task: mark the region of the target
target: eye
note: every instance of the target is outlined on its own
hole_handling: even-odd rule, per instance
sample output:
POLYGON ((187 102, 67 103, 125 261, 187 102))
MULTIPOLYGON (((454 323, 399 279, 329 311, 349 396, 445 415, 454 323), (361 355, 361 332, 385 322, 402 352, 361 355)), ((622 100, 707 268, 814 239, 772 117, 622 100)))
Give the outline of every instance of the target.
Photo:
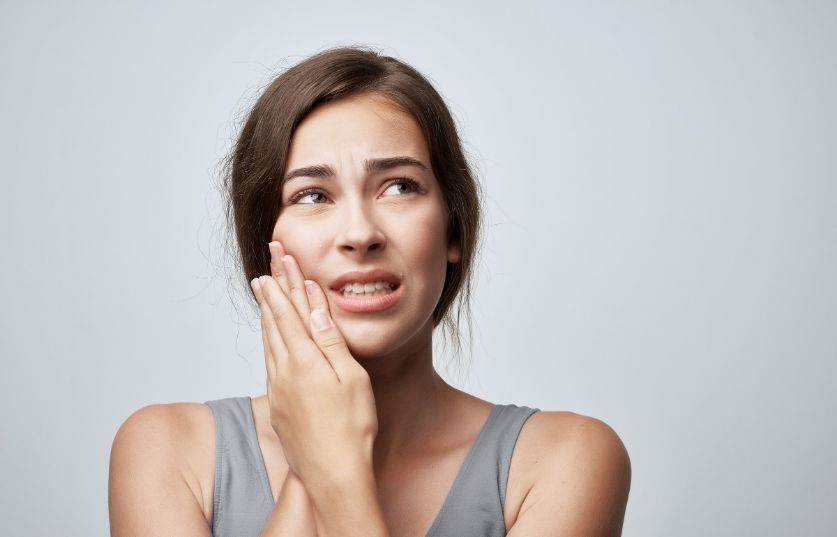
POLYGON ((305 189, 293 195, 289 200, 289 204, 317 204, 324 203, 327 199, 325 194, 321 191, 317 189, 309 188, 310 189, 305 189))
POLYGON ((384 195, 393 195, 397 196, 419 192, 421 190, 418 183, 414 180, 407 177, 403 177, 394 181, 388 186, 384 192, 384 195))

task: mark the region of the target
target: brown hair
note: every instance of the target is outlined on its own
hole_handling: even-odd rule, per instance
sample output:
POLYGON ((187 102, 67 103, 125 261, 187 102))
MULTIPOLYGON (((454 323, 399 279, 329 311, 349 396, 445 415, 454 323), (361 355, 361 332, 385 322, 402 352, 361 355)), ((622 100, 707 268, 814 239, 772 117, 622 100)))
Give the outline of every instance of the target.
POLYGON ((461 249, 460 263, 448 264, 442 294, 432 314, 434 327, 442 322, 458 350, 460 346, 457 329, 462 314, 468 319, 474 259, 477 251, 481 219, 479 187, 464 154, 454 121, 442 98, 425 77, 412 67, 396 59, 364 47, 353 46, 328 49, 309 57, 286 70, 272 81, 261 94, 247 117, 225 165, 223 186, 227 199, 227 220, 233 226, 247 289, 251 278, 270 273, 268 244, 280 210, 282 182, 292 135, 302 120, 318 105, 365 92, 381 95, 414 117, 426 139, 433 172, 441 188, 449 216, 448 239, 457 241, 461 249), (448 312, 458 297, 459 303, 454 319, 448 312))

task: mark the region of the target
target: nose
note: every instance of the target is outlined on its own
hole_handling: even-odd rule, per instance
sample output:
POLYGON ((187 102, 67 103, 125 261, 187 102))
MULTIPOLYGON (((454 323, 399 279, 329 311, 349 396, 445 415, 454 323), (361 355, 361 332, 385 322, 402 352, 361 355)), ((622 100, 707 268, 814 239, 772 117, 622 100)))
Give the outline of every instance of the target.
POLYGON ((361 258, 375 252, 382 251, 386 245, 386 237, 370 208, 361 203, 356 203, 344 207, 345 212, 336 240, 338 249, 345 254, 361 258))

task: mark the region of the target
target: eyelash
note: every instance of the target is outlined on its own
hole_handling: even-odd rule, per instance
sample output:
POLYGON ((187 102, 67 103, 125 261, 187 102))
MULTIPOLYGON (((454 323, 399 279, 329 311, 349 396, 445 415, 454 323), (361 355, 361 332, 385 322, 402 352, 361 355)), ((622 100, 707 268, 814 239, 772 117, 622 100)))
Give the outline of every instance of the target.
MULTIPOLYGON (((320 188, 307 188, 291 196, 288 201, 289 204, 296 204, 299 200, 308 195, 316 193, 326 195, 320 188)), ((422 190, 418 182, 408 177, 401 177, 394 180, 386 187, 388 188, 394 184, 405 183, 409 185, 414 191, 410 193, 420 193, 422 190)))

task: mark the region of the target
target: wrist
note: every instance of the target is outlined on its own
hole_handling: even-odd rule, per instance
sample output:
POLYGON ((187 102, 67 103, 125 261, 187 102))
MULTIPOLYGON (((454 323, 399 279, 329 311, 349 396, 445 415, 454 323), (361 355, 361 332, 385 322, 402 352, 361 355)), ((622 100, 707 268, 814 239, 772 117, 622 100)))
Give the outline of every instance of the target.
POLYGON ((314 512, 316 523, 320 537, 338 536, 343 537, 389 537, 378 495, 377 484, 371 464, 348 468, 312 490, 307 488, 314 512))
POLYGON ((377 485, 371 463, 367 460, 355 463, 342 465, 339 469, 331 471, 327 474, 309 478, 304 480, 304 487, 314 505, 346 498, 352 498, 359 494, 371 491, 377 494, 377 485))

